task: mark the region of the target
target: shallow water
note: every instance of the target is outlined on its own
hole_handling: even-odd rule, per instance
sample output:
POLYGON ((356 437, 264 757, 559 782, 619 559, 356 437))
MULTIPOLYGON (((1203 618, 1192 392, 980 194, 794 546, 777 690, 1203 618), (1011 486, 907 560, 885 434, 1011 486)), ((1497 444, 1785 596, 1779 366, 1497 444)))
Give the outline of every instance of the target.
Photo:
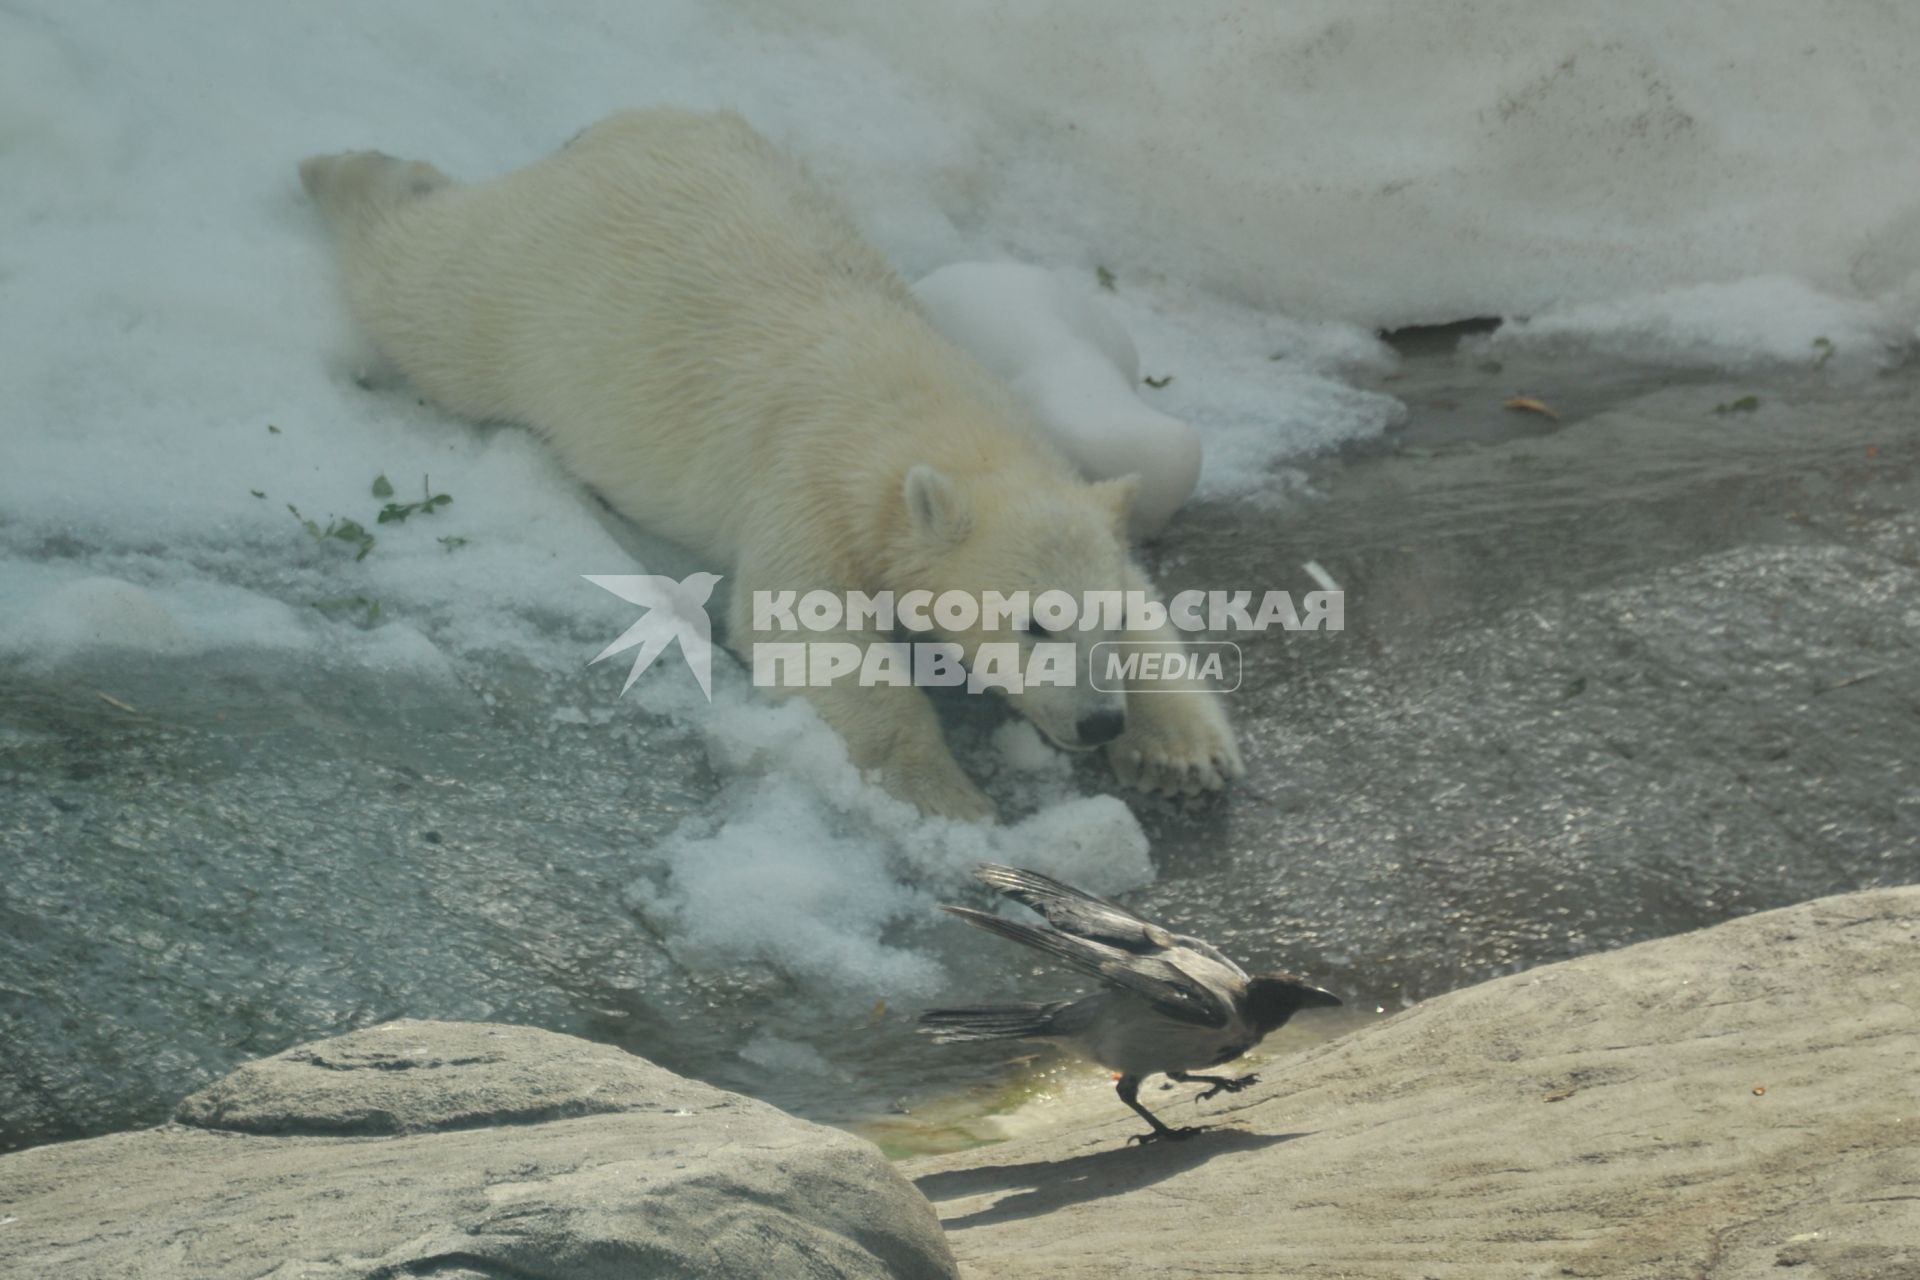
MULTIPOLYGON (((1455 358, 1449 341, 1411 354, 1383 388, 1409 403, 1409 425, 1382 443, 1306 464, 1315 494, 1277 505, 1201 504, 1150 554, 1164 587, 1310 588, 1302 562, 1315 559, 1347 589, 1346 632, 1254 638, 1235 704, 1253 775, 1223 800, 1136 803, 1159 877, 1130 902, 1255 963, 1300 969, 1347 996, 1357 1017, 1495 975, 1830 892, 1920 879, 1920 444, 1913 369, 1858 382, 1693 379, 1566 356, 1455 358), (1516 391, 1542 398, 1561 420, 1499 408, 1516 391), (1754 411, 1713 411, 1754 394, 1754 411)), ((120 660, 48 679, 0 671, 0 1143, 10 1147, 160 1120, 175 1099, 245 1058, 396 1015, 525 1021, 622 1045, 679 1070, 831 1122, 876 1122, 896 1146, 939 1145, 1035 1083, 1017 1051, 933 1046, 911 1034, 912 1005, 810 983, 763 964, 704 965, 627 905, 653 844, 726 800, 703 747, 681 728, 626 714, 607 724, 556 721, 541 681, 504 669, 453 697, 438 684, 244 662, 120 660)), ((955 1000, 1063 994, 1075 983, 931 913, 887 939, 940 962, 955 1000)), ((1331 1019, 1289 1030, 1287 1044, 1347 1024, 1331 1019)), ((959 732, 979 740, 994 714, 973 712, 959 732)), ((1083 788, 1109 788, 1103 769, 1080 763, 1083 788)))

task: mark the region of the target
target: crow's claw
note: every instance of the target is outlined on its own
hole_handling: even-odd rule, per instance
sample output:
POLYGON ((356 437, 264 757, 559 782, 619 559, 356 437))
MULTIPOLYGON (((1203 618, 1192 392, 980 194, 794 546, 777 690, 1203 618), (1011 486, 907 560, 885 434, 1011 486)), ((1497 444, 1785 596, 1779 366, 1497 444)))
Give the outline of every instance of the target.
POLYGON ((1199 1095, 1197 1100, 1203 1101, 1208 1100, 1222 1092, 1236 1093, 1258 1082, 1259 1078, 1257 1074, 1248 1074, 1236 1078, 1219 1080, 1199 1095))

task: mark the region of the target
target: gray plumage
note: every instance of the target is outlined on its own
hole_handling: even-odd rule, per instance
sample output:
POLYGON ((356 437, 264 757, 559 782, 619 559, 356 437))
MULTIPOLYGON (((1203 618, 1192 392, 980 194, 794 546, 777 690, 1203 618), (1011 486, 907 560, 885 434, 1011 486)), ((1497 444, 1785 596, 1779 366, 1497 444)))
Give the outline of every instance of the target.
POLYGON ((971 925, 1031 947, 1102 983, 1103 991, 1072 1001, 930 1010, 920 1017, 921 1029, 941 1042, 1011 1039, 1050 1040, 1119 1073, 1119 1097, 1154 1127, 1136 1141, 1185 1136, 1198 1130, 1167 1127, 1136 1100, 1142 1076, 1162 1071, 1177 1080, 1209 1083, 1202 1099, 1253 1084, 1258 1077, 1194 1076, 1190 1068, 1217 1066, 1239 1057, 1303 1007, 1339 1005, 1338 998, 1287 973, 1252 976, 1206 941, 1172 932, 1115 903, 1035 872, 987 863, 974 873, 984 884, 1040 913, 1050 927, 1037 927, 965 907, 942 908, 971 925))

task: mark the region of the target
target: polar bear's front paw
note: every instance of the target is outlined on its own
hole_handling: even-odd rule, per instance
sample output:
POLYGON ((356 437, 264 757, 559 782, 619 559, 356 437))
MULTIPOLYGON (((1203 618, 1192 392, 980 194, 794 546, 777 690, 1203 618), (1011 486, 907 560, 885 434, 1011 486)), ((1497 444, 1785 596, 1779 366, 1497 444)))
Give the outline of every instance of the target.
POLYGON ((918 766, 895 764, 881 766, 878 780, 890 793, 915 805, 925 816, 977 823, 991 823, 997 820, 997 805, 950 760, 918 766))
POLYGON ((1190 694, 1159 694, 1129 698, 1127 731, 1106 749, 1115 772, 1123 783, 1146 791, 1178 796, 1222 789, 1228 781, 1245 776, 1245 768, 1232 729, 1216 695, 1196 691, 1190 694))

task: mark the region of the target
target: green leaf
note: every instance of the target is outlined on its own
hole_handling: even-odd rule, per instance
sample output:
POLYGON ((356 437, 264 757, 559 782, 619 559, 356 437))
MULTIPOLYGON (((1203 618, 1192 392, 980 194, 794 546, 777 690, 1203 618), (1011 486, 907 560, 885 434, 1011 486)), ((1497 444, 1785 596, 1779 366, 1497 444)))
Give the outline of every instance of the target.
POLYGON ((1584 676, 1575 678, 1567 683, 1563 690, 1563 698, 1570 698, 1578 696, 1584 692, 1587 686, 1587 680, 1584 676))
POLYGON ((372 497, 384 499, 391 497, 394 492, 393 487, 383 473, 376 477, 372 485, 371 491, 372 497))
POLYGON ((461 547, 467 545, 469 540, 465 537, 453 536, 441 536, 437 540, 449 553, 461 547))
POLYGON ((257 489, 250 489, 251 495, 258 499, 264 499, 266 496, 265 492, 257 489))
POLYGON ((1761 401, 1757 396, 1749 395, 1730 402, 1724 402, 1715 406, 1713 412, 1717 415, 1724 416, 1736 413, 1752 413, 1760 407, 1761 401))
POLYGON ((356 521, 350 520, 341 520, 329 525, 325 535, 357 546, 356 561, 363 560, 375 544, 375 537, 356 521))
POLYGON ((1117 281, 1113 272, 1103 265, 1097 265, 1096 270, 1096 277, 1100 288, 1107 291, 1117 291, 1117 281))
POLYGON ((1174 380, 1173 374, 1158 378, 1148 376, 1143 378, 1144 385, 1156 389, 1164 388, 1174 380))
MULTIPOLYGON (((414 502, 388 502, 377 516, 377 523, 383 524, 403 522, 415 513, 431 514, 454 501, 450 495, 431 493, 430 478, 423 476, 422 500, 414 502)), ((385 494, 380 493, 379 487, 386 482, 383 475, 376 485, 376 496, 389 496, 393 490, 388 486, 385 494)))
POLYGON ((298 520, 309 535, 317 541, 323 541, 331 530, 322 530, 316 522, 304 517, 292 503, 285 504, 288 511, 298 520))

